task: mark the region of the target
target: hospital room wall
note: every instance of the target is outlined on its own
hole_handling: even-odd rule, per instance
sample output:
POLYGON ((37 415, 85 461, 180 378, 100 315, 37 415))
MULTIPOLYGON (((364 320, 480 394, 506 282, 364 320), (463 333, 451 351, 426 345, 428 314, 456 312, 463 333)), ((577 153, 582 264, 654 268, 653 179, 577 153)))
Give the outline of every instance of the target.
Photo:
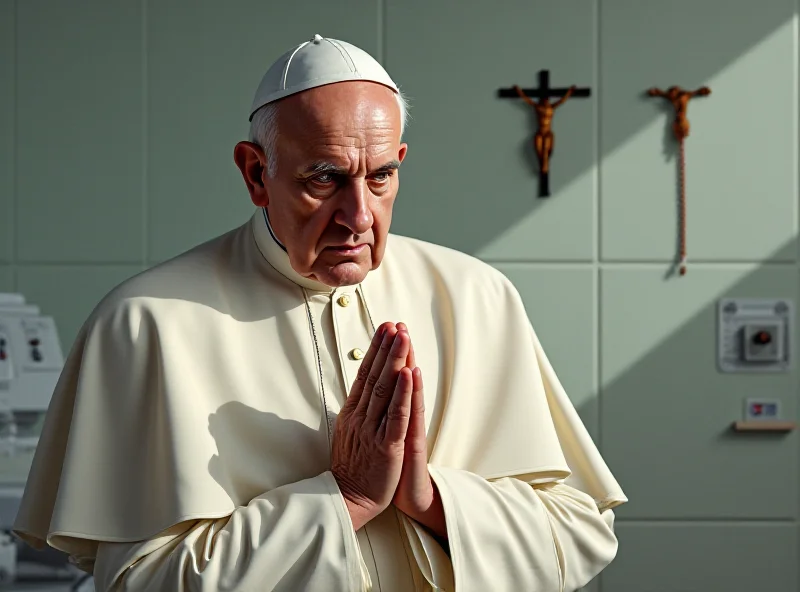
POLYGON ((749 395, 779 398, 789 419, 797 419, 797 370, 771 375, 722 375, 716 370, 716 305, 721 297, 781 297, 796 300, 800 283, 798 248, 798 91, 797 0, 702 0, 667 2, 652 0, 437 2, 418 0, 190 1, 0 0, 0 291, 19 291, 56 318, 65 349, 97 301, 123 279, 244 222, 253 210, 231 156, 234 143, 246 137, 248 106, 264 69, 281 51, 317 33, 354 42, 381 60, 411 99, 412 111, 393 231, 464 250, 496 266, 517 285, 552 363, 632 502, 618 511, 619 557, 591 590, 607 592, 786 591, 799 590, 798 435, 739 437, 727 430, 749 395), (528 105, 496 96, 499 87, 535 86, 540 69, 549 69, 552 85, 591 87, 591 97, 570 99, 556 114, 550 197, 539 199, 531 139, 535 123, 528 105), (691 135, 686 144, 689 272, 683 277, 670 274, 676 250, 678 152, 671 136, 669 104, 643 95, 648 87, 710 85, 713 94, 690 102, 691 135))

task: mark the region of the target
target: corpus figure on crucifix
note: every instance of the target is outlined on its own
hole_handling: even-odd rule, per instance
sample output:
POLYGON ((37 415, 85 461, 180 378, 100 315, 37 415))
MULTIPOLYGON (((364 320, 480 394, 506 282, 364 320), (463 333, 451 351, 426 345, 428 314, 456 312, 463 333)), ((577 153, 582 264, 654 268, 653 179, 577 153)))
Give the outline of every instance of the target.
POLYGON ((671 86, 665 91, 656 88, 652 88, 647 92, 650 96, 667 98, 672 104, 676 113, 676 118, 673 124, 673 131, 677 140, 681 141, 689 135, 690 127, 686 114, 689 100, 696 96, 708 96, 711 92, 710 88, 704 86, 697 90, 693 91, 686 91, 677 86, 671 86))
POLYGON ((574 85, 569 88, 564 96, 554 103, 550 103, 549 97, 545 96, 541 98, 537 102, 528 97, 520 87, 515 84, 514 88, 519 96, 535 109, 538 121, 538 129, 534 138, 534 145, 537 155, 541 172, 546 176, 549 171, 549 160, 554 148, 554 137, 551 126, 554 111, 566 101, 567 101, 575 90, 576 86, 574 85))
POLYGON ((499 89, 498 94, 501 98, 523 99, 526 103, 534 108, 536 113, 538 126, 533 143, 536 152, 539 168, 539 197, 546 197, 550 195, 549 184, 549 171, 554 145, 554 134, 552 130, 552 121, 555 110, 570 98, 583 97, 589 97, 591 93, 590 89, 573 86, 561 88, 552 88, 549 84, 549 70, 539 70, 539 88, 521 88, 516 85, 506 88, 499 89), (551 103, 550 97, 561 97, 555 102, 551 103))

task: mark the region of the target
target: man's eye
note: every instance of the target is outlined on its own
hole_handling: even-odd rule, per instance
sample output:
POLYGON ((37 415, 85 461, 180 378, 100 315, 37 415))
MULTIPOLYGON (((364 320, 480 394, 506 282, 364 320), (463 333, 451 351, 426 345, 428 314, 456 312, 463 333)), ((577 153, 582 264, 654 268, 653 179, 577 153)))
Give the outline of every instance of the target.
POLYGON ((380 182, 384 182, 388 180, 392 175, 393 174, 391 171, 388 171, 384 172, 378 173, 373 176, 373 180, 380 182))
POLYGON ((313 182, 322 185, 326 185, 334 182, 334 178, 333 175, 325 173, 327 174, 322 174, 315 177, 310 180, 313 182))

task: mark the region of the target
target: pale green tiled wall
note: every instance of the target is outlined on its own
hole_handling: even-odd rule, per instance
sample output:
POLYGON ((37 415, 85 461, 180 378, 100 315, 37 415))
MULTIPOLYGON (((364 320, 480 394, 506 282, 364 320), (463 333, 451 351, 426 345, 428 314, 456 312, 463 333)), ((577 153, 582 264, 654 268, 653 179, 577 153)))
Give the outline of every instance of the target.
POLYGON ((795 35, 796 0, 665 2, 626 0, 602 1, 600 57, 601 105, 601 255, 604 261, 664 261, 675 252, 676 220, 675 181, 677 166, 676 149, 671 137, 669 106, 664 100, 641 96, 648 87, 679 84, 688 88, 711 85, 712 96, 691 101, 688 111, 692 131, 686 146, 690 245, 691 258, 711 262, 734 261, 795 260, 797 223, 797 45, 795 35))
POLYGON ((61 262, 78 263, 111 262, 118 263, 141 262, 142 252, 143 171, 142 166, 142 69, 141 6, 134 1, 118 5, 100 0, 75 2, 16 2, 16 198, 16 254, 18 263, 61 262))
POLYGON ((14 7, 12 2, 5 0, 0 3, 0 264, 12 260, 13 248, 13 233, 14 159, 14 133, 15 111, 14 107, 15 85, 15 60, 14 7))
POLYGON ((796 416, 797 372, 756 376, 720 374, 715 371, 716 308, 707 304, 715 301, 719 294, 732 293, 739 297, 768 297, 778 295, 797 300, 798 278, 797 270, 781 266, 741 265, 690 271, 692 280, 663 282, 663 270, 617 267, 601 270, 601 371, 604 381, 601 404, 604 452, 632 499, 620 516, 643 519, 794 519, 797 515, 798 448, 795 440, 743 438, 728 434, 730 421, 740 418, 743 399, 757 395, 781 397, 791 418, 796 416))
POLYGON ((4 265, 0 265, 0 291, 8 291, 12 290, 13 286, 13 275, 10 268, 4 265))
POLYGON ((470 252, 496 265, 514 281, 561 380, 632 500, 618 512, 619 558, 590 590, 609 592, 787 592, 798 589, 798 436, 741 439, 726 431, 746 396, 765 393, 782 399, 791 418, 797 414, 798 372, 769 376, 719 375, 715 366, 715 305, 724 296, 798 297, 800 278, 797 255, 798 193, 797 0, 643 0, 503 0, 496 2, 397 0, 197 2, 0 0, 0 290, 18 289, 56 317, 66 346, 101 295, 126 277, 243 222, 252 207, 232 161, 232 145, 246 134, 249 103, 265 67, 283 50, 318 33, 351 41, 382 60, 412 100, 409 156, 403 167, 393 230, 470 252), (556 115, 551 199, 537 199, 531 147, 532 114, 520 101, 496 99, 498 87, 535 85, 538 69, 550 68, 552 84, 591 86, 592 97, 571 99, 556 115), (650 85, 712 86, 713 95, 690 103, 692 134, 687 143, 690 273, 681 279, 668 274, 676 246, 676 163, 667 104, 642 95, 650 85))

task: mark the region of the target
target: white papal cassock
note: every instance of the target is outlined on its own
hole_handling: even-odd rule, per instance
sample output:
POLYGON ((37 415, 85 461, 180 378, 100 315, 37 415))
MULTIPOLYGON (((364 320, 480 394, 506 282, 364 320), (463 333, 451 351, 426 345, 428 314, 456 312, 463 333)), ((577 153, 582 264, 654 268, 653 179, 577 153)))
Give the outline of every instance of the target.
POLYGON ((18 534, 35 547, 47 543, 70 554, 81 567, 94 572, 97 590, 161 591, 280 590, 404 592, 435 589, 485 592, 574 590, 593 578, 617 554, 612 508, 627 500, 571 405, 531 326, 518 293, 501 273, 470 256, 416 240, 390 234, 384 262, 359 285, 333 289, 299 276, 272 235, 263 209, 243 226, 124 282, 99 303, 76 339, 55 391, 15 527, 18 534), (329 467, 333 425, 376 327, 386 321, 406 322, 424 378, 430 472, 442 495, 449 542, 447 553, 426 530, 391 507, 356 533, 329 467))

